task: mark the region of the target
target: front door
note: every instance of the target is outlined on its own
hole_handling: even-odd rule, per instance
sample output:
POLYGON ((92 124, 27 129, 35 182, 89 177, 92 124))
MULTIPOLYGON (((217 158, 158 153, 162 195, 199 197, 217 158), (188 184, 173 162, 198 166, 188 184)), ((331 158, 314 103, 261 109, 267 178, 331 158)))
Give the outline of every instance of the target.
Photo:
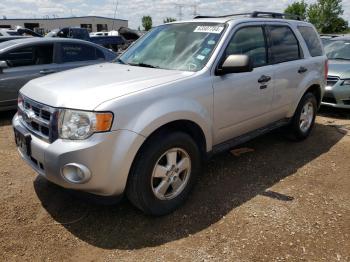
POLYGON ((273 97, 274 77, 272 66, 268 64, 266 42, 264 28, 259 25, 253 25, 249 26, 244 26, 237 29, 225 50, 224 57, 234 54, 244 54, 249 55, 253 62, 254 68, 252 72, 228 74, 223 76, 215 76, 213 81, 214 93, 214 118, 215 134, 214 143, 217 144, 264 126, 270 122, 269 114, 273 97))
POLYGON ((55 72, 56 65, 53 62, 53 44, 46 44, 44 45, 19 47, 9 51, 0 56, 0 61, 6 61, 9 67, 2 70, 0 74, 0 107, 6 107, 15 106, 19 90, 28 82, 33 79, 50 73, 55 72))

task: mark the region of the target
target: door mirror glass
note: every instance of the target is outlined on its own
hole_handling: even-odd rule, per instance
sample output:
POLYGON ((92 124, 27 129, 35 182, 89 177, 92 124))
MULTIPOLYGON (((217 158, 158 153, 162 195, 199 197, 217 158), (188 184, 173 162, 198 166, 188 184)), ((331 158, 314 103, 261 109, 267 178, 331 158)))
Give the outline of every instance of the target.
POLYGON ((222 66, 217 69, 217 75, 223 75, 233 73, 238 73, 249 72, 253 71, 253 64, 249 56, 247 55, 229 55, 225 60, 222 65, 222 66))
POLYGON ((8 63, 5 61, 0 61, 0 69, 3 69, 8 68, 8 63))

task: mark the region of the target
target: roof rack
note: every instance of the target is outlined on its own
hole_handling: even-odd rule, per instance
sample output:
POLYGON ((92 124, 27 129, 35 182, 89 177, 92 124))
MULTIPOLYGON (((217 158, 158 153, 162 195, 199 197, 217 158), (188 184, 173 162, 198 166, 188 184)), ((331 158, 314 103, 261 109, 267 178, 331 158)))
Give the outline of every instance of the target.
POLYGON ((253 11, 255 12, 248 13, 244 13, 232 14, 220 16, 198 16, 194 17, 194 19, 207 18, 224 18, 238 16, 247 16, 253 18, 267 18, 286 19, 290 19, 302 21, 304 19, 300 16, 291 14, 279 13, 273 12, 253 11))

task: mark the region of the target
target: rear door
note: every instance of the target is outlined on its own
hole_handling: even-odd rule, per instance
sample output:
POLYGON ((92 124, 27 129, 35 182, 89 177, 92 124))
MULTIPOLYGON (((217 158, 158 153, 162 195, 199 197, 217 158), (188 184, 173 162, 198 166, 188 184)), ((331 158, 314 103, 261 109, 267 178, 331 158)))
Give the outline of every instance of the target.
POLYGON ((92 45, 80 43, 71 42, 66 42, 58 44, 58 58, 60 65, 59 71, 61 71, 89 65, 100 63, 105 61, 105 56, 103 52, 92 45))
POLYGON ((55 71, 55 66, 53 63, 53 44, 38 44, 36 45, 31 45, 19 47, 15 47, 14 49, 8 51, 0 56, 0 61, 7 61, 9 67, 3 70, 0 74, 0 106, 8 106, 15 105, 20 88, 24 86, 27 82, 33 79, 55 71))
POLYGON ((297 89, 301 87, 306 74, 309 69, 305 59, 299 42, 291 27, 287 24, 283 23, 280 24, 276 23, 266 24, 266 30, 269 42, 269 55, 275 78, 275 84, 272 107, 272 110, 278 118, 284 118, 286 117, 291 105, 294 101, 297 93, 297 89))

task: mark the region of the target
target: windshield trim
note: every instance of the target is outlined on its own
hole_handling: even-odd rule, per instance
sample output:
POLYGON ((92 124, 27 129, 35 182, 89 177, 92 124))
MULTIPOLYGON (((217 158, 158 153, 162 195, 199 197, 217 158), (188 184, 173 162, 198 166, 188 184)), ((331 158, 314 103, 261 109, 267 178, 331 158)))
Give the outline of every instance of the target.
POLYGON ((219 45, 222 41, 223 38, 226 33, 228 27, 228 23, 226 22, 220 23, 222 22, 213 22, 189 21, 191 22, 185 21, 187 22, 178 22, 166 24, 159 25, 153 28, 134 42, 134 43, 125 50, 125 52, 115 59, 113 62, 119 62, 119 64, 124 65, 130 65, 123 59, 122 58, 124 54, 126 54, 129 49, 138 44, 139 41, 145 37, 146 37, 153 31, 160 27, 162 27, 168 25, 189 24, 204 24, 202 23, 209 24, 213 24, 222 25, 224 28, 220 34, 220 37, 219 37, 217 42, 208 58, 206 63, 197 71, 183 70, 177 69, 173 69, 157 67, 154 69, 165 70, 171 70, 176 71, 187 72, 196 73, 201 71, 208 67, 208 65, 212 58, 219 45), (125 63, 122 63, 119 61, 123 61, 125 63))

